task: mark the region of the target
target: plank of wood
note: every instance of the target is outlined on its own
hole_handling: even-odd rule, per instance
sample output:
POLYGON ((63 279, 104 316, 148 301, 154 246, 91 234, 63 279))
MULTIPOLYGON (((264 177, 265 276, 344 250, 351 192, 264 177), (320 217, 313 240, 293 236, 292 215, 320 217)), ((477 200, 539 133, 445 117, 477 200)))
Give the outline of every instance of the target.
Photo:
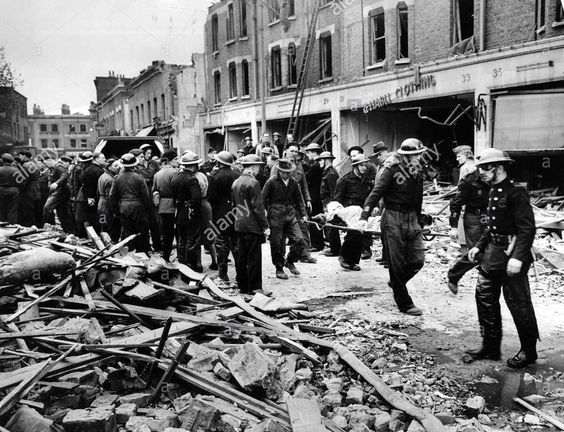
POLYGON ((288 411, 293 432, 328 432, 324 425, 319 406, 316 400, 313 399, 297 398, 290 397, 287 402, 288 411))
POLYGON ((521 405, 530 411, 538 415, 548 422, 555 426, 559 429, 564 431, 564 423, 552 417, 531 405, 522 399, 517 397, 512 399, 517 403, 521 405))
POLYGON ((87 302, 88 308, 90 311, 94 311, 96 308, 92 297, 85 279, 81 278, 79 282, 80 284, 81 289, 85 298, 87 302))
POLYGON ((84 228, 86 228, 86 232, 88 236, 92 241, 98 250, 102 250, 106 247, 92 226, 88 226, 84 228))
POLYGON ((169 291, 182 295, 188 298, 193 303, 198 303, 212 305, 218 305, 222 303, 209 297, 204 297, 195 294, 186 290, 173 287, 157 282, 153 281, 152 283, 155 287, 162 288, 169 291))
MULTIPOLYGON (((22 339, 38 337, 44 337, 62 335, 75 335, 80 333, 79 331, 67 330, 60 330, 58 331, 27 331, 19 332, 21 331, 7 332, 0 332, 0 340, 22 339)), ((29 349, 26 345, 25 347, 20 347, 22 350, 29 351, 29 349)))

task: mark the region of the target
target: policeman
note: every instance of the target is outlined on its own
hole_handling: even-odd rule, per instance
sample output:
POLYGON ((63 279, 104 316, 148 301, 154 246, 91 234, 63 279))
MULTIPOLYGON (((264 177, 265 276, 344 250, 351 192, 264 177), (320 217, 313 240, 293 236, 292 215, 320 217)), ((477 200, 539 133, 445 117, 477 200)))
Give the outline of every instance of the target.
POLYGON ((18 184, 16 180, 20 174, 17 168, 13 167, 14 158, 10 153, 5 153, 1 155, 0 172, 0 221, 5 221, 11 224, 16 224, 18 221, 18 205, 19 191, 18 184))
POLYGON ((385 229, 382 234, 386 236, 390 281, 396 303, 400 311, 409 315, 422 315, 422 310, 415 306, 407 290, 406 283, 417 274, 424 264, 424 246, 422 238, 422 226, 420 222, 423 197, 423 167, 420 160, 421 155, 428 149, 417 139, 409 138, 402 142, 397 152, 402 157, 398 163, 392 160, 385 167, 381 175, 364 204, 361 220, 366 222, 373 209, 383 197, 386 210, 383 216, 385 229))
POLYGON ((271 230, 270 241, 272 261, 276 269, 276 277, 280 279, 289 279, 282 267, 287 267, 293 275, 299 275, 300 273, 295 266, 295 262, 299 260, 307 247, 298 222, 298 218, 303 222, 307 221, 307 216, 303 198, 297 182, 290 175, 296 170, 296 166, 290 159, 279 159, 277 167, 277 171, 274 177, 269 177, 262 191, 263 202, 267 212, 269 225, 271 230), (289 239, 292 245, 286 259, 284 258, 285 246, 285 238, 289 239))
POLYGON ((234 229, 231 196, 231 188, 235 180, 242 174, 232 169, 234 159, 231 153, 227 151, 221 151, 216 156, 217 165, 219 169, 212 171, 209 179, 208 200, 211 205, 213 214, 213 223, 219 229, 216 237, 217 259, 219 274, 219 278, 225 282, 229 282, 227 271, 229 253, 231 252, 236 263, 237 257, 237 237, 234 229))
MULTIPOLYGON (((318 155, 315 160, 317 161, 322 170, 322 175, 320 189, 320 196, 324 209, 326 209, 328 203, 334 200, 336 185, 339 178, 339 175, 333 165, 333 161, 335 158, 330 152, 326 151, 318 155)), ((330 246, 330 251, 339 251, 341 246, 339 231, 333 228, 326 228, 326 233, 330 246)))
POLYGON ((119 160, 111 158, 106 161, 105 171, 98 179, 97 193, 98 197, 97 209, 98 223, 101 230, 109 234, 113 242, 118 243, 121 229, 119 222, 119 218, 114 218, 111 210, 109 206, 109 202, 108 198, 115 176, 120 172, 119 160))
MULTIPOLYGON (((320 195, 322 176, 323 178, 323 169, 315 160, 318 155, 323 151, 319 144, 315 143, 311 143, 305 149, 309 167, 305 174, 309 193, 311 198, 311 203, 312 207, 311 214, 314 216, 323 213, 323 204, 320 195)), ((323 251, 324 246, 323 231, 319 229, 314 225, 310 225, 309 228, 311 243, 311 252, 323 251)))
POLYGON ((231 191, 234 208, 247 209, 238 213, 239 217, 235 218, 234 227, 238 237, 239 252, 236 264, 237 284, 241 293, 261 292, 265 294, 262 287, 262 259, 261 246, 265 236, 269 235, 270 231, 262 199, 260 183, 255 178, 264 162, 256 155, 246 155, 241 162, 244 168, 242 175, 234 181, 231 191))
POLYGON ((40 200, 39 177, 39 169, 35 162, 31 159, 32 155, 28 150, 19 151, 18 158, 21 163, 17 164, 22 176, 23 181, 19 185, 20 189, 18 209, 18 218, 19 224, 28 227, 36 224, 41 221, 36 221, 36 208, 39 204, 40 200))
POLYGON ((140 161, 131 153, 127 153, 122 156, 120 161, 123 168, 122 172, 115 177, 109 195, 109 205, 114 215, 119 215, 121 222, 121 240, 133 234, 139 234, 139 236, 130 243, 131 248, 139 252, 147 252, 150 250, 149 233, 149 213, 152 209, 153 205, 150 198, 146 183, 142 176, 134 170, 140 161))
POLYGON ((172 181, 173 196, 176 204, 176 221, 178 233, 178 261, 183 264, 186 264, 195 270, 202 270, 198 267, 200 262, 202 227, 200 212, 201 212, 201 189, 195 174, 201 159, 192 151, 187 151, 181 156, 180 164, 183 170, 177 174, 172 181))
POLYGON ((97 217, 98 197, 98 181, 100 177, 105 171, 106 161, 104 153, 92 153, 92 162, 84 171, 82 190, 87 203, 82 202, 79 206, 81 207, 80 218, 77 217, 77 224, 81 225, 78 232, 82 231, 82 225, 85 224, 94 227, 98 232, 99 228, 99 222, 97 217))
MULTIPOLYGON (((482 180, 479 172, 476 170, 462 178, 458 184, 456 196, 450 201, 450 213, 449 222, 451 227, 450 236, 453 241, 458 241, 459 221, 463 206, 466 206, 463 218, 463 227, 467 246, 470 250, 481 237, 486 223, 486 216, 490 186, 482 180)), ((464 274, 477 265, 469 260, 466 253, 448 270, 448 287, 453 294, 457 294, 458 290, 458 283, 464 274)))
POLYGON ((68 169, 72 160, 66 156, 61 157, 59 162, 49 156, 45 156, 45 165, 50 169, 49 180, 49 186, 50 194, 43 208, 43 218, 46 223, 54 224, 55 222, 53 211, 56 211, 59 220, 62 228, 66 233, 75 233, 74 219, 72 217, 71 208, 69 200, 70 196, 69 179, 69 173, 68 169))
POLYGON ((473 248, 469 252, 468 257, 470 261, 479 260, 479 274, 476 292, 478 316, 483 336, 482 348, 467 351, 470 359, 499 359, 502 334, 502 326, 499 300, 502 288, 506 303, 512 315, 520 339, 521 349, 515 356, 507 360, 507 365, 512 368, 521 368, 535 362, 537 358, 536 345, 539 334, 534 310, 531 299, 528 277, 528 270, 533 258, 531 250, 535 234, 535 223, 533 211, 526 190, 514 186, 508 177, 507 166, 513 162, 506 153, 490 147, 482 152, 476 163, 483 181, 491 185, 487 210, 488 222, 487 229, 473 248))

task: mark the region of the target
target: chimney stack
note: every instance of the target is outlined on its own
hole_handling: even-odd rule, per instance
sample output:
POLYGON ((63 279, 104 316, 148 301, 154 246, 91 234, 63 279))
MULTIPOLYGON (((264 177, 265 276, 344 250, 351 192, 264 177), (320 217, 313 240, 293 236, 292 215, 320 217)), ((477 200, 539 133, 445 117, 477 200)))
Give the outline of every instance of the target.
POLYGON ((68 104, 62 104, 61 109, 61 111, 62 115, 70 115, 70 108, 68 104))

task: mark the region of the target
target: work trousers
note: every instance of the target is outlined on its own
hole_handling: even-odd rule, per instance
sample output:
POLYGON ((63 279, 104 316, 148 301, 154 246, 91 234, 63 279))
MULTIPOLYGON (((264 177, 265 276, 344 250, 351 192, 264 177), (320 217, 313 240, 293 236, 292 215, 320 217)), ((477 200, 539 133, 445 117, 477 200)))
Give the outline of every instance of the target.
POLYGON ((201 271, 201 253, 202 231, 202 227, 200 221, 193 221, 185 225, 177 225, 178 231, 178 243, 177 250, 178 260, 180 263, 188 265, 193 271, 201 271))
POLYGON ((143 205, 141 202, 132 201, 128 201, 120 204, 121 236, 122 240, 133 234, 139 234, 139 236, 129 243, 130 248, 139 252, 146 252, 150 251, 149 232, 149 227, 150 227, 148 210, 143 205))
POLYGON ((18 221, 18 207, 19 189, 16 187, 6 187, 0 186, 0 221, 4 221, 15 225, 18 221))
MULTIPOLYGON (((312 224, 307 224, 309 228, 310 244, 310 249, 315 249, 322 250, 324 247, 324 239, 323 230, 319 229, 316 225, 312 224)), ((312 210, 311 214, 315 216, 323 213, 323 204, 320 202, 312 202, 312 210)))
POLYGON ((384 224, 384 219, 385 209, 383 209, 381 215, 380 224, 381 238, 381 242, 382 248, 381 257, 384 262, 387 260, 387 252, 386 237, 384 234, 385 229, 384 224))
POLYGON ((468 250, 472 249, 482 235, 484 228, 482 221, 482 216, 480 215, 465 213, 463 217, 463 223, 467 246, 466 251, 460 259, 454 263, 448 272, 448 280, 456 285, 464 275, 466 273, 478 265, 468 259, 468 250))
POLYGON ((269 225, 271 229, 270 240, 272 262, 278 270, 283 268, 285 261, 293 263, 298 261, 307 251, 307 247, 301 229, 295 216, 282 216, 279 218, 269 218, 269 225), (286 259, 284 258, 285 252, 285 238, 288 238, 291 244, 289 252, 286 259))
POLYGON ((355 231, 348 231, 345 236, 340 252, 340 257, 348 264, 354 265, 359 263, 360 259, 365 243, 365 236, 361 232, 355 231))
POLYGON ((85 226, 92 226, 99 233, 99 227, 97 219, 97 203, 91 206, 85 201, 78 201, 76 207, 76 215, 75 215, 77 235, 82 238, 87 238, 85 226))
POLYGON ((219 277, 223 279, 227 278, 228 257, 230 252, 231 252, 236 263, 237 259, 238 251, 238 237, 232 226, 218 232, 216 238, 217 260, 219 273, 219 277))
POLYGON ((331 252, 334 254, 339 254, 339 252, 341 248, 341 243, 339 230, 335 228, 331 228, 327 227, 326 229, 325 227, 325 234, 329 243, 329 247, 331 252))
POLYGON ((485 271, 480 268, 475 296, 476 300, 478 315, 481 331, 485 341, 496 342, 498 347, 502 337, 502 325, 500 307, 500 297, 502 289, 505 301, 515 323, 523 351, 528 354, 536 354, 536 341, 539 335, 535 313, 531 299, 528 275, 529 263, 524 263, 520 273, 514 276, 508 276, 505 270, 485 271))
POLYGON ((261 234, 242 232, 237 233, 238 248, 239 246, 238 255, 236 261, 236 278, 238 287, 241 293, 250 293, 254 291, 262 289, 262 260, 261 245, 265 236, 261 234))
POLYGON ((395 300, 400 311, 404 312, 414 306, 413 302, 406 287, 406 283, 417 274, 424 264, 424 244, 422 238, 422 230, 415 211, 407 213, 387 209, 384 215, 384 224, 387 249, 387 258, 389 269, 389 273, 395 300))
POLYGON ((161 234, 162 244, 163 258, 167 261, 169 261, 172 251, 172 247, 175 235, 175 213, 160 213, 159 216, 161 224, 161 234))
POLYGON ((27 193, 20 192, 18 202, 18 223, 23 226, 30 227, 37 224, 36 217, 36 206, 38 205, 39 199, 35 199, 27 193))
POLYGON ((154 207, 148 210, 149 215, 149 219, 150 233, 152 243, 154 251, 162 251, 162 245, 159 221, 156 209, 154 207))
POLYGON ((62 228, 64 232, 74 234, 75 232, 74 220, 72 216, 69 199, 70 199, 70 195, 57 191, 49 196, 43 208, 43 219, 46 223, 55 224, 54 212, 56 211, 56 213, 62 228))

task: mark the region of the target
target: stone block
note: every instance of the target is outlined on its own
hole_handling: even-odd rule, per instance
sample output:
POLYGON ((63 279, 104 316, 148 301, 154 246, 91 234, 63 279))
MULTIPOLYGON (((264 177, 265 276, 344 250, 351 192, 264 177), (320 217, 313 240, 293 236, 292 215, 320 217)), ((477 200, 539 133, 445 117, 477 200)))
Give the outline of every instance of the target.
POLYGON ((350 413, 349 422, 349 428, 354 429, 360 429, 362 424, 369 430, 373 429, 374 423, 374 416, 367 412, 359 411, 354 411, 350 413))
POLYGON ((63 419, 62 424, 65 432, 116 432, 116 424, 115 415, 113 412, 101 409, 79 409, 79 410, 70 410, 63 419))
POLYGON ((323 380, 323 383, 326 387, 328 391, 337 392, 341 392, 343 387, 343 379, 339 377, 335 377, 337 378, 327 378, 323 380))
POLYGON ((389 428, 390 418, 390 414, 384 411, 382 411, 378 410, 378 411, 374 416, 374 423, 373 428, 375 432, 388 432, 389 428))
POLYGON ((364 396, 364 392, 362 387, 358 386, 351 386, 347 392, 346 398, 345 399, 345 403, 350 404, 362 404, 363 402, 364 396))
POLYGON ((337 408, 341 406, 342 402, 342 397, 340 393, 333 391, 327 391, 323 396, 321 400, 321 411, 323 415, 326 415, 328 412, 333 411, 337 408))
POLYGON ((426 432, 425 429, 418 421, 414 420, 410 423, 408 430, 407 428, 407 432, 426 432))
POLYGON ((277 369, 275 364, 256 344, 250 343, 245 343, 240 349, 238 353, 230 360, 228 367, 233 377, 242 388, 250 391, 260 389, 266 394, 267 398, 275 400, 279 398, 282 394, 282 387, 278 377, 277 369))
POLYGON ((136 415, 137 411, 137 406, 133 403, 124 403, 115 408, 116 419, 116 423, 121 424, 126 424, 129 419, 130 418, 136 415))
POLYGON ((331 420, 336 426, 342 429, 347 429, 348 425, 348 422, 345 416, 341 415, 335 415, 331 420))
POLYGON ((131 416, 125 426, 128 431, 136 431, 143 425, 147 426, 152 432, 161 432, 168 427, 174 427, 178 426, 176 421, 172 425, 169 418, 156 418, 143 416, 131 416))
POLYGON ((229 380, 233 377, 232 376, 230 372, 223 364, 218 362, 213 369, 213 372, 220 378, 226 381, 231 381, 229 380))
POLYGON ((151 397, 151 393, 135 393, 119 397, 118 401, 120 405, 123 404, 135 404, 139 408, 145 407, 149 402, 151 397))
POLYGON ((35 410, 29 407, 22 405, 10 419, 6 425, 6 429, 12 432, 52 432, 52 421, 43 417, 35 410))
POLYGON ((435 417, 436 417, 440 420, 443 425, 450 425, 455 423, 456 422, 456 418, 454 414, 450 412, 445 411, 441 412, 435 413, 435 417))
POLYGON ((465 404, 466 412, 469 417, 475 417, 479 414, 482 413, 485 408, 486 403, 485 399, 481 396, 477 396, 470 398, 468 398, 465 404))
POLYGON ((390 414, 390 418, 388 427, 389 427, 390 432, 404 432, 407 428, 407 424, 409 420, 408 416, 402 411, 398 410, 392 410, 390 414))
POLYGON ((106 407, 110 407, 114 405, 117 401, 119 396, 115 394, 105 393, 104 393, 96 397, 96 398, 90 405, 91 408, 106 407))
POLYGON ((173 400, 173 405, 178 414, 181 412, 192 403, 193 399, 192 395, 189 393, 187 393, 173 400))
POLYGON ((183 413, 179 415, 181 429, 182 428, 192 431, 204 431, 213 430, 219 421, 221 416, 220 410, 204 402, 200 398, 196 398, 183 413))
POLYGON ((277 422, 271 419, 267 419, 255 425, 251 426, 252 427, 244 432, 286 432, 286 429, 277 422))

